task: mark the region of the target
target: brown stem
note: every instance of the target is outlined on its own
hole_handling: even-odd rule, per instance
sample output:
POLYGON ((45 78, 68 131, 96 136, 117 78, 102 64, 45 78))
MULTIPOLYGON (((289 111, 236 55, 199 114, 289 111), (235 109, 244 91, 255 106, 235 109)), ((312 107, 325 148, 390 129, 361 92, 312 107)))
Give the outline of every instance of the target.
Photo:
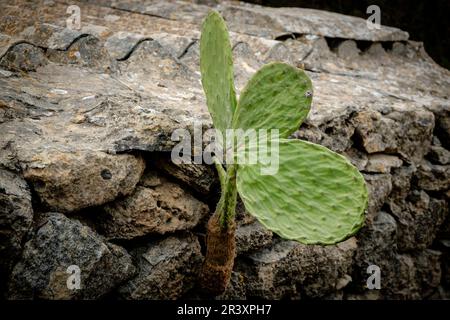
POLYGON ((207 230, 207 248, 205 261, 203 265, 200 283, 203 290, 215 296, 219 295, 225 291, 230 279, 235 257, 235 236, 236 224, 234 219, 230 220, 226 228, 222 228, 220 221, 220 215, 217 211, 209 220, 207 230))

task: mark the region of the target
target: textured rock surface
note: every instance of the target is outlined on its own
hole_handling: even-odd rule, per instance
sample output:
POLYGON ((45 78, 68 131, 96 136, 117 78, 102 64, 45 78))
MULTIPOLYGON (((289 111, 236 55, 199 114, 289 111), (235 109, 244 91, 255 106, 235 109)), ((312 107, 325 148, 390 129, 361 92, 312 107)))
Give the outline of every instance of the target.
POLYGON ((144 169, 144 161, 131 155, 118 155, 114 156, 103 153, 88 152, 44 154, 34 156, 33 167, 24 170, 24 176, 33 186, 43 204, 51 209, 66 212, 74 211, 93 206, 100 205, 113 200, 117 197, 130 194, 134 189, 144 169))
POLYGON ((174 129, 210 128, 211 124, 199 78, 199 30, 202 19, 212 6, 221 12, 229 25, 234 58, 236 91, 240 92, 249 78, 266 62, 282 61, 304 69, 313 82, 314 96, 311 112, 302 127, 291 137, 316 142, 344 155, 363 173, 371 193, 364 228, 353 238, 333 247, 304 246, 277 238, 240 210, 237 234, 238 254, 231 284, 222 298, 250 298, 409 299, 450 297, 450 219, 448 213, 450 170, 450 72, 437 66, 427 55, 421 43, 409 41, 407 33, 394 28, 368 29, 363 19, 309 9, 268 8, 228 1, 208 5, 181 1, 16 1, 0 2, 0 223, 0 264, 3 280, 13 270, 1 291, 9 298, 93 298, 104 297, 134 299, 196 297, 195 279, 202 260, 200 245, 204 239, 207 202, 211 209, 215 207, 217 183, 213 168, 203 165, 176 165, 170 162, 170 151, 177 142, 171 140, 174 129), (66 267, 77 259, 82 271, 82 291, 67 291, 66 267), (366 289, 367 267, 373 263, 381 267, 381 290, 366 289), (81 11, 81 30, 67 29, 67 6, 77 4, 81 11), (134 268, 127 252, 131 252, 138 272, 130 281, 134 268), (96 232, 118 240, 118 245, 109 243, 96 232), (49 209, 65 213, 44 215, 49 209), (32 226, 33 211, 37 225, 32 226), (82 226, 74 217, 91 227, 82 226))
POLYGON ((209 211, 208 207, 204 204, 185 191, 176 184, 160 179, 160 183, 153 188, 149 188, 138 186, 132 195, 104 206, 102 212, 95 217, 98 222, 99 229, 106 237, 116 239, 129 239, 150 234, 163 234, 180 230, 190 229, 196 226, 200 221, 209 211))
POLYGON ((119 289, 120 296, 126 299, 174 299, 178 298, 194 286, 203 258, 200 252, 200 246, 196 237, 189 235, 177 237, 171 236, 159 241, 150 244, 145 247, 135 249, 132 253, 136 261, 138 272, 136 276, 119 289))
POLYGON ((20 177, 8 171, 0 169, 0 257, 0 276, 1 288, 2 290, 10 271, 15 261, 20 255, 22 248, 22 244, 31 226, 33 217, 33 211, 31 201, 31 195, 28 187, 25 181, 20 177))
POLYGON ((255 221, 248 224, 239 224, 236 231, 236 246, 237 254, 241 254, 247 252, 254 251, 263 247, 267 246, 271 244, 273 235, 271 231, 268 230, 257 221, 255 221))
POLYGON ((279 299, 288 297, 299 298, 303 295, 310 297, 319 297, 336 290, 337 285, 342 290, 341 280, 350 270, 353 255, 356 248, 356 240, 352 238, 338 245, 322 247, 313 245, 309 246, 290 241, 276 240, 272 246, 252 253, 245 259, 237 261, 237 269, 240 274, 241 283, 232 282, 232 286, 227 290, 234 291, 243 285, 247 298, 256 297, 265 297, 271 299, 279 299))
POLYGON ((8 297, 14 299, 96 299, 108 293, 121 283, 134 274, 135 269, 132 263, 131 258, 124 249, 115 245, 105 242, 89 228, 75 220, 71 220, 59 213, 47 213, 41 219, 30 241, 26 242, 20 262, 16 264, 12 272, 8 297), (67 284, 68 277, 67 268, 73 264, 80 268, 81 289, 77 290, 69 290, 67 284))

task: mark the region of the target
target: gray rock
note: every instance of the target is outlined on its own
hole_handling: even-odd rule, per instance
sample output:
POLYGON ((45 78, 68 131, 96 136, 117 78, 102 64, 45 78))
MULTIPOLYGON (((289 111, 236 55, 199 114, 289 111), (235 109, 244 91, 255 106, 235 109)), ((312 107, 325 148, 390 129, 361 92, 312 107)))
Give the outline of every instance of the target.
POLYGON ((428 298, 440 284, 442 272, 441 267, 441 252, 429 249, 427 249, 420 252, 413 254, 414 262, 415 260, 416 275, 417 287, 419 288, 421 297, 428 298))
MULTIPOLYGON (((415 110, 396 110, 384 116, 375 111, 364 111, 360 113, 355 117, 356 131, 362 142, 364 149, 369 153, 396 152, 416 163, 419 162, 428 151, 431 141, 434 119, 433 114, 424 110, 417 109, 415 110), (418 140, 409 140, 411 136, 415 136, 418 140)), ((398 164, 397 160, 392 164, 398 164)))
POLYGON ((216 297, 217 300, 243 300, 247 299, 246 292, 246 288, 245 277, 239 272, 232 271, 230 282, 226 289, 224 293, 216 297))
POLYGON ((398 249, 404 251, 414 249, 423 249, 431 245, 437 233, 448 214, 448 207, 445 200, 440 200, 429 197, 425 191, 415 191, 410 195, 406 201, 404 200, 398 203, 390 202, 390 209, 397 220, 398 240, 398 249))
POLYGON ((275 37, 276 35, 293 33, 302 34, 313 34, 335 38, 339 38, 374 41, 405 40, 409 37, 407 33, 397 29, 383 26, 381 30, 371 30, 367 27, 366 20, 360 18, 345 16, 335 13, 303 8, 269 8, 253 6, 229 6, 225 5, 221 11, 233 31, 243 32, 264 37, 275 37))
POLYGON ((75 220, 71 220, 59 213, 48 213, 43 215, 30 241, 25 244, 24 250, 19 262, 15 265, 10 278, 8 298, 13 299, 97 299, 108 293, 121 283, 132 276, 135 269, 132 263, 131 258, 123 248, 106 242, 89 228, 75 220), (67 283, 70 275, 66 269, 73 264, 80 268, 81 289, 77 290, 68 289, 67 283))
POLYGON ((386 284, 384 290, 385 298, 392 299, 399 299, 403 300, 408 299, 426 299, 431 295, 439 284, 441 277, 440 256, 439 252, 427 249, 427 250, 416 252, 412 254, 403 254, 397 256, 395 265, 396 267, 396 272, 403 275, 402 277, 393 277, 389 279, 392 283, 386 284))
MULTIPOLYGON (((320 144, 347 156, 366 175, 370 196, 366 227, 357 233, 358 247, 340 251, 335 247, 305 247, 276 239, 269 243, 269 232, 256 226, 255 219, 238 209, 240 253, 227 297, 321 297, 333 299, 347 298, 417 298, 432 295, 438 275, 435 255, 424 253, 433 239, 439 240, 447 234, 448 218, 436 233, 450 197, 446 159, 450 138, 449 73, 431 60, 420 43, 407 40, 407 33, 383 26, 380 30, 369 30, 364 19, 309 9, 266 8, 249 4, 204 2, 199 3, 152 1, 76 1, 82 12, 82 30, 66 29, 67 5, 58 2, 43 6, 43 2, 17 0, 13 3, 0 3, 0 9, 4 14, 0 41, 0 167, 24 176, 37 195, 33 202, 38 212, 48 207, 69 212, 98 228, 99 206, 140 203, 137 212, 126 211, 132 219, 108 226, 113 230, 130 228, 130 234, 146 234, 148 226, 137 225, 136 220, 157 221, 143 216, 148 190, 164 189, 163 175, 170 175, 186 193, 192 193, 201 200, 211 202, 217 183, 213 168, 206 166, 176 166, 167 161, 155 166, 156 152, 169 153, 177 142, 171 139, 174 129, 191 129, 199 123, 205 129, 212 126, 201 85, 199 70, 199 41, 201 20, 212 7, 224 14, 229 26, 235 66, 236 89, 239 94, 250 77, 265 63, 278 60, 306 70, 314 86, 313 106, 305 122, 293 136, 320 144), (369 262, 382 266, 384 288, 375 294, 365 291, 366 269, 369 262), (139 178, 143 169, 142 152, 156 173, 139 178), (368 49, 357 49, 357 40, 367 41, 368 49), (391 41, 393 50, 383 50, 384 41, 391 41), (388 154, 389 161, 377 161, 388 154), (428 271, 432 276, 421 282, 428 271), (354 259, 348 258, 356 251, 354 259)), ((144 275, 135 296, 156 296, 179 297, 186 289, 176 281, 186 275, 181 267, 174 271, 174 280, 162 296, 155 288, 147 295, 144 275)), ((185 208, 172 198, 169 213, 185 208)), ((190 220, 178 225, 169 223, 167 231, 195 222, 190 220)), ((121 240, 132 249, 138 240, 121 240)), ((188 276, 188 288, 193 286, 193 277, 188 276)), ((150 283, 161 276, 148 277, 150 283)), ((53 253, 44 251, 50 261, 53 253)))
POLYGON ((213 168, 203 164, 183 164, 185 163, 176 164, 171 161, 170 157, 161 155, 157 157, 154 161, 155 164, 158 169, 172 176, 193 189, 193 190, 202 194, 208 194, 212 189, 213 185, 218 183, 218 179, 213 168))
POLYGON ((257 221, 247 224, 239 224, 236 231, 236 251, 238 255, 251 251, 257 250, 270 244, 272 240, 272 232, 266 228, 257 221))
POLYGON ((425 160, 425 161, 421 163, 415 175, 417 182, 419 188, 429 191, 444 191, 450 189, 450 165, 436 165, 429 162, 425 160))
POLYGON ((151 188, 161 185, 162 183, 160 176, 158 172, 149 168, 147 168, 141 178, 138 184, 139 185, 144 187, 151 188))
POLYGON ((95 218, 98 228, 107 238, 114 239, 131 239, 149 234, 163 234, 183 230, 191 229, 197 225, 205 215, 209 213, 209 208, 203 203, 192 196, 177 185, 161 178, 161 183, 157 186, 150 188, 138 186, 132 195, 119 200, 117 200, 103 207, 103 212, 99 213, 95 218))
POLYGON ((135 258, 138 270, 138 275, 119 288, 119 293, 122 298, 127 299, 147 300, 148 299, 175 299, 180 297, 186 292, 194 286, 203 258, 200 252, 200 246, 196 237, 190 234, 178 237, 173 236, 148 244, 148 246, 136 249, 132 253, 135 258))
POLYGON ((10 51, 9 49, 6 53, 0 60, 0 66, 6 69, 14 71, 22 71, 27 72, 32 71, 36 71, 37 68, 44 65, 48 63, 48 62, 41 49, 29 44, 23 43, 13 46, 10 51))
POLYGON ((368 159, 367 155, 363 152, 359 151, 360 150, 353 148, 351 148, 346 151, 345 151, 343 155, 347 157, 352 164, 360 171, 363 171, 367 165, 368 159))
POLYGON ((33 210, 31 202, 31 195, 28 187, 25 181, 19 176, 6 170, 0 169, 0 257, 0 276, 1 282, 0 289, 3 290, 3 286, 6 282, 6 279, 14 263, 21 253, 22 248, 22 244, 31 226, 33 217, 33 210))
POLYGON ((376 216, 372 224, 365 227, 359 232, 357 237, 358 241, 358 246, 354 258, 352 278, 357 291, 364 291, 366 288, 366 281, 368 277, 367 268, 372 265, 380 267, 383 277, 383 288, 390 285, 398 276, 395 270, 396 265, 397 243, 396 245, 397 235, 397 224, 394 218, 386 212, 381 211, 376 216))
POLYGON ((393 168, 397 168, 401 166, 403 162, 402 161, 402 160, 395 156, 382 154, 372 154, 374 155, 369 155, 367 164, 365 168, 366 172, 383 173, 390 173, 392 167, 393 168))
POLYGON ((268 248, 262 249, 249 255, 250 260, 237 260, 236 270, 243 274, 247 297, 262 297, 271 299, 292 298, 298 298, 302 295, 309 297, 321 297, 335 290, 338 285, 342 283, 341 279, 345 276, 350 269, 352 258, 356 248, 356 240, 352 238, 335 246, 308 246, 291 241, 277 240, 268 248))
POLYGON ((118 197, 130 194, 139 180, 145 167, 143 159, 132 155, 110 155, 103 152, 93 152, 87 150, 83 152, 65 152, 45 151, 35 156, 33 165, 24 171, 24 178, 31 183, 43 203, 51 209, 66 212, 74 211, 92 206, 101 205, 118 197))
POLYGON ((434 163, 444 165, 450 164, 450 151, 449 151, 444 148, 440 146, 431 146, 430 149, 430 153, 429 151, 428 158, 434 163))
POLYGON ((393 217, 384 212, 380 212, 376 218, 373 225, 361 232, 358 236, 358 248, 355 257, 354 270, 353 277, 357 285, 357 293, 350 293, 347 298, 350 299, 420 299, 428 296, 433 289, 439 284, 440 278, 439 252, 428 250, 417 250, 407 254, 399 254, 397 248, 397 224, 393 217), (381 286, 381 290, 368 290, 366 286, 366 281, 370 274, 366 272, 368 266, 375 265, 379 267, 381 275, 380 282, 381 286), (373 291, 377 291, 374 295, 373 291))
POLYGON ((397 203, 403 201, 409 193, 411 188, 411 180, 416 169, 414 166, 403 166, 403 167, 392 169, 392 191, 390 195, 388 203, 393 202, 397 203))
POLYGON ((387 200, 392 190, 392 179, 391 175, 387 174, 364 174, 364 179, 365 179, 369 194, 369 201, 367 211, 368 212, 366 220, 371 223, 382 207, 387 200))
POLYGON ((350 60, 355 58, 359 56, 360 51, 357 47, 356 42, 351 40, 346 40, 341 43, 338 47, 336 52, 339 57, 344 59, 348 59, 350 60))

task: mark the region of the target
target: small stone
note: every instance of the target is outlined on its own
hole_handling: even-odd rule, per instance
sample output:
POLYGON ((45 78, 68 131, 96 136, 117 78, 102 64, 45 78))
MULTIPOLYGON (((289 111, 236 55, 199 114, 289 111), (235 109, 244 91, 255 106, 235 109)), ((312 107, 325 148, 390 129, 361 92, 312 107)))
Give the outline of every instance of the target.
POLYGON ((391 169, 400 167, 404 162, 396 156, 383 154, 372 154, 374 155, 369 155, 367 164, 364 170, 368 172, 381 173, 390 173, 391 169))
POLYGON ((427 156, 430 160, 432 162, 436 164, 440 164, 445 165, 450 164, 450 151, 449 151, 444 148, 440 146, 438 146, 434 145, 430 147, 430 150, 427 156))
POLYGON ((349 60, 353 60, 359 56, 360 51, 357 46, 355 41, 351 40, 346 40, 339 44, 337 48, 337 53, 338 57, 349 60))

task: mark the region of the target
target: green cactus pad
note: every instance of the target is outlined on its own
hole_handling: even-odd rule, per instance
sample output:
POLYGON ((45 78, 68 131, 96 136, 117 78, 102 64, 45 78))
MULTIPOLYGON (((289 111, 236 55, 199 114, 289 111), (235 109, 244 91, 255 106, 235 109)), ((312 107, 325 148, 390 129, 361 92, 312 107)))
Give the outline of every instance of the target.
POLYGON ((284 238, 298 241, 305 244, 333 244, 344 240, 357 232, 364 222, 364 212, 367 205, 368 195, 364 179, 357 169, 353 166, 342 156, 329 150, 322 146, 299 140, 293 140, 281 139, 279 145, 279 169, 276 175, 260 175, 261 164, 239 166, 237 177, 237 188, 247 210, 259 220, 266 227, 284 238))
POLYGON ((226 128, 231 128, 231 123, 236 106, 236 98, 233 79, 233 64, 231 46, 228 33, 225 22, 218 12, 211 11, 208 15, 203 23, 200 42, 200 67, 202 78, 202 84, 206 96, 208 108, 214 123, 215 128, 225 132, 226 128))
POLYGON ((285 138, 298 129, 300 125, 309 113, 312 97, 312 84, 308 76, 301 70, 280 62, 274 62, 263 66, 250 80, 241 94, 233 121, 233 128, 252 129, 279 129, 280 138, 285 138))

